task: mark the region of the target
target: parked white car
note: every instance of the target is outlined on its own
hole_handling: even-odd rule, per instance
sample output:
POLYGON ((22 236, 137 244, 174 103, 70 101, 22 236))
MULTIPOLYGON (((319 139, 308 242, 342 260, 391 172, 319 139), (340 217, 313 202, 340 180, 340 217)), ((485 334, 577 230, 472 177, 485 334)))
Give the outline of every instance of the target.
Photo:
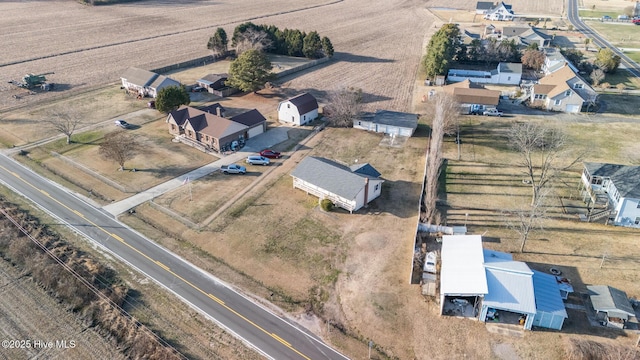
POLYGON ((483 113, 484 116, 496 116, 501 117, 503 114, 503 112, 496 109, 497 108, 494 108, 486 110, 483 113))
POLYGON ((426 272, 433 273, 437 273, 437 253, 435 252, 430 252, 426 254, 424 266, 424 271, 426 272))
POLYGON ((246 163, 253 165, 269 165, 270 161, 268 158, 262 156, 258 156, 257 155, 253 156, 248 156, 246 160, 246 163))

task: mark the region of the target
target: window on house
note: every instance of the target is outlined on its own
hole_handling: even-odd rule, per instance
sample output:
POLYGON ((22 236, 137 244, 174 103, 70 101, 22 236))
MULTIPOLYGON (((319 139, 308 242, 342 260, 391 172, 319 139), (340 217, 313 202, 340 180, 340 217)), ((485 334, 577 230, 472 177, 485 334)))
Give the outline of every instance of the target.
POLYGON ((376 192, 379 188, 379 184, 376 184, 374 188, 374 189, 376 192))
POLYGON ((601 185, 603 181, 604 180, 600 177, 593 177, 591 181, 592 184, 597 185, 601 185))
POLYGON ((511 80, 511 76, 508 76, 508 79, 506 80, 510 81, 511 80))
POLYGON ((635 221, 635 225, 640 225, 640 217, 636 217, 635 221))
POLYGON ((637 205, 637 208, 640 208, 640 201, 637 205))
POLYGON ((359 126, 361 126, 361 121, 358 121, 357 124, 359 126))
POLYGON ((567 90, 565 93, 565 96, 570 96, 571 94, 571 90, 567 90))
POLYGON ((584 84, 580 83, 576 83, 575 85, 574 83, 574 89, 583 89, 584 84))
POLYGON ((287 108, 290 108, 290 104, 287 104, 287 108))
POLYGON ((555 100, 554 105, 560 105, 561 104, 561 100, 555 100))

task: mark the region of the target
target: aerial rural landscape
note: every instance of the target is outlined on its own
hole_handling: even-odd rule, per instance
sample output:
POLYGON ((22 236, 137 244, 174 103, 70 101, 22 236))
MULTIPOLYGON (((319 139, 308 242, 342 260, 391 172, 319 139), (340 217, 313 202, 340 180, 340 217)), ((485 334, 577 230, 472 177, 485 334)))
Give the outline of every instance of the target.
POLYGON ((294 1, 36 0, 1 3, 0 97, 0 359, 64 358, 77 359, 640 359, 640 142, 640 6, 629 0, 557 0, 494 2, 459 0, 318 0, 294 1))

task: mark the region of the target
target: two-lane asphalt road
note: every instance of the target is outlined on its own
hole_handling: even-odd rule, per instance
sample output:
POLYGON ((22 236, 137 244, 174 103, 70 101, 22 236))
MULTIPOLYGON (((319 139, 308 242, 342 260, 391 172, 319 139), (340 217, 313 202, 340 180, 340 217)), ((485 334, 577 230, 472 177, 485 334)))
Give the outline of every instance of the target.
POLYGON ((4 155, 0 155, 0 182, 33 202, 38 206, 117 257, 167 289, 194 308, 204 314, 268 358, 275 359, 341 359, 348 359, 329 347, 318 338, 304 329, 256 304, 208 274, 129 228, 101 210, 92 206, 58 185, 40 176, 4 155))
MULTIPOLYGON (((621 64, 636 77, 640 77, 640 68, 637 63, 636 63, 628 57, 622 52, 611 44, 604 38, 585 24, 580 18, 578 12, 578 0, 567 0, 568 4, 567 15, 568 19, 573 25, 575 29, 581 32, 591 39, 594 44, 601 48, 608 48, 621 58, 621 64)), ((634 24, 629 26, 635 26, 634 24)))

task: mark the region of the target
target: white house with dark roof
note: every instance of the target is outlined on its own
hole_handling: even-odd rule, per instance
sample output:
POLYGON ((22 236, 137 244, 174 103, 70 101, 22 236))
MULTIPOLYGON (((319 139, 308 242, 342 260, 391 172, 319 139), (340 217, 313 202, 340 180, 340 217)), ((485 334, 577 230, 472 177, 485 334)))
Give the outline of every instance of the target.
POLYGON ((502 32, 500 39, 502 41, 509 40, 513 40, 515 44, 521 48, 523 47, 527 47, 535 43, 541 49, 549 46, 551 41, 552 37, 546 34, 537 28, 530 26, 514 26, 508 27, 504 26, 502 32))
POLYGON ((353 127, 359 129, 392 135, 393 136, 411 137, 417 128, 418 120, 418 115, 409 113, 384 110, 379 110, 372 114, 366 114, 359 119, 354 121, 353 127))
POLYGON ((324 158, 308 156, 302 160, 292 172, 293 186, 321 199, 329 199, 337 206, 343 208, 351 213, 358 210, 380 196, 383 180, 379 178, 379 173, 369 164, 358 165, 351 168, 336 162, 324 158))
POLYGON ((496 69, 484 71, 482 70, 454 69, 449 69, 447 79, 450 82, 460 82, 465 80, 469 80, 475 83, 488 84, 519 85, 522 75, 522 63, 516 63, 500 62, 496 69))
POLYGON ((125 71, 121 77, 122 87, 128 91, 137 94, 141 97, 156 97, 158 92, 163 88, 169 86, 180 86, 181 84, 177 81, 163 75, 160 75, 156 73, 139 68, 131 67, 125 71))
POLYGON ((303 125, 312 121, 318 117, 318 103, 315 97, 308 93, 304 93, 288 99, 279 103, 278 108, 278 117, 279 121, 289 123, 296 125, 303 125))
POLYGON ((581 178, 584 190, 585 199, 588 196, 593 203, 606 205, 608 218, 613 219, 613 225, 640 228, 640 166, 631 166, 615 164, 588 162, 584 162, 584 169, 581 178))
POLYGON ((545 55, 545 59, 544 63, 542 67, 542 71, 547 75, 552 73, 565 67, 568 66, 576 73, 580 72, 572 63, 567 60, 565 56, 561 53, 559 49, 553 48, 544 48, 545 55))
POLYGON ((484 18, 488 20, 495 21, 513 21, 514 17, 514 13, 511 5, 506 5, 503 1, 495 5, 485 13, 484 18))

